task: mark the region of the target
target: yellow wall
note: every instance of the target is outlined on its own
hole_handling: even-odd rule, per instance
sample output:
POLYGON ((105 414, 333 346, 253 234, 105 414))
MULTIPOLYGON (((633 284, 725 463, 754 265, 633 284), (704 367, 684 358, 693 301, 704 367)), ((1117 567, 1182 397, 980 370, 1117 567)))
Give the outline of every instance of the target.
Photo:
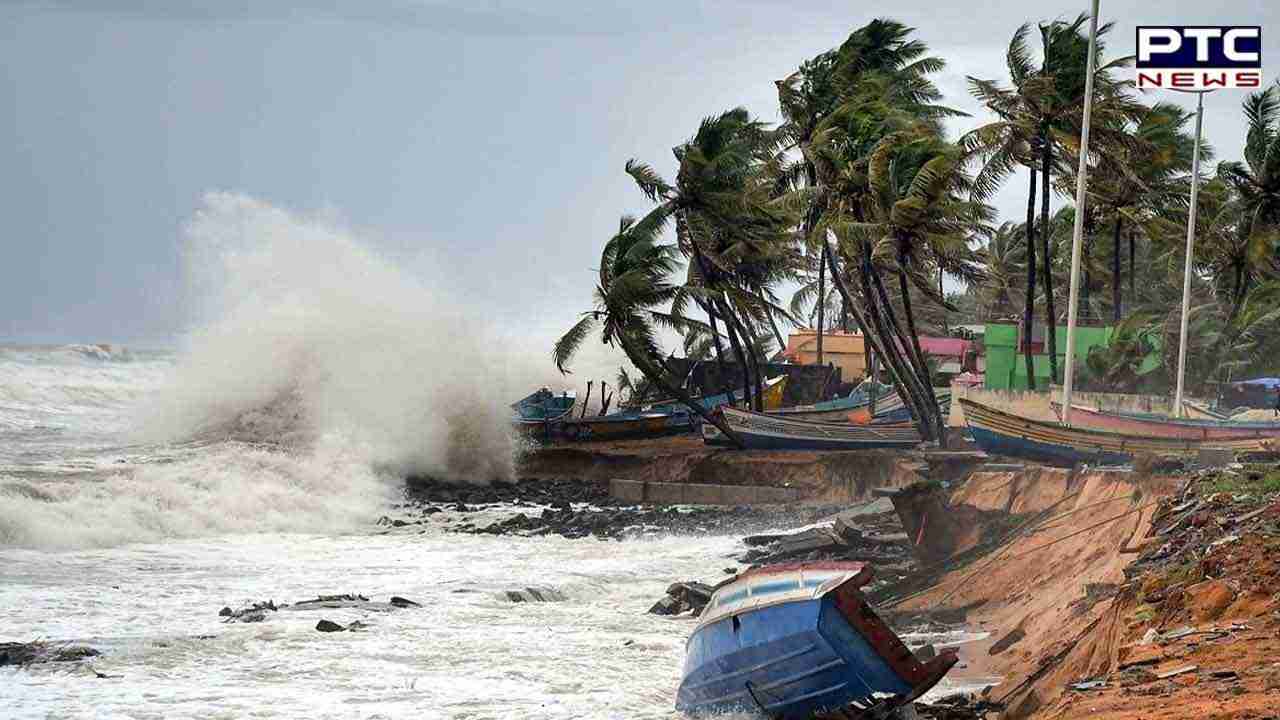
MULTIPOLYGON (((836 332, 823 334, 823 364, 833 364, 841 369, 841 377, 844 382, 856 381, 866 376, 866 362, 865 339, 861 334, 836 332)), ((791 362, 808 365, 817 364, 817 333, 811 330, 798 330, 792 332, 788 338, 786 355, 791 362)))

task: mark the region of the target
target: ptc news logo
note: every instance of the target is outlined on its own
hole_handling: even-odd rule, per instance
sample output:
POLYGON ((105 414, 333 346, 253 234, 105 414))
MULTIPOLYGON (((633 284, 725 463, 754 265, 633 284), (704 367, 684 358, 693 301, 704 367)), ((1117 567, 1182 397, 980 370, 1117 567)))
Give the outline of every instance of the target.
POLYGON ((1262 85, 1261 56, 1261 28, 1257 26, 1138 26, 1137 31, 1137 56, 1135 65, 1138 88, 1160 88, 1189 91, 1202 91, 1223 88, 1256 88, 1262 85))

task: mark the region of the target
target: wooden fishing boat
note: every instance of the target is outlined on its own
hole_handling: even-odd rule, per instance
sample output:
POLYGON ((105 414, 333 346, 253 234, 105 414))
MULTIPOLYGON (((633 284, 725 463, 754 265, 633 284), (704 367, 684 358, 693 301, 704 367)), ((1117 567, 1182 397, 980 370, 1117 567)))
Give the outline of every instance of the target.
POLYGON ((510 406, 513 411, 512 425, 516 433, 530 437, 549 437, 555 424, 571 415, 576 405, 576 394, 568 390, 557 395, 547 388, 542 388, 510 406))
POLYGON ((677 710, 696 715, 757 711, 770 718, 797 720, 825 712, 839 718, 874 709, 881 718, 898 706, 913 701, 934 686, 958 662, 955 649, 946 649, 922 663, 874 612, 859 589, 873 577, 869 567, 856 561, 775 565, 747 571, 716 589, 686 645, 686 658, 676 703, 677 710))
MULTIPOLYGON (((762 405, 766 411, 781 407, 788 378, 787 374, 764 380, 762 391, 762 405)), ((743 400, 745 396, 742 390, 738 389, 732 393, 721 393, 716 395, 694 398, 703 408, 709 411, 724 405, 734 404, 743 400)), ((689 411, 688 407, 676 400, 666 400, 645 406, 644 410, 651 412, 666 413, 684 413, 689 411)))
MULTIPOLYGON (((1073 427, 1082 427, 1110 432, 1198 440, 1256 438, 1280 439, 1280 423, 1170 418, 1150 415, 1109 412, 1073 404, 1071 418, 1073 427)), ((1051 401, 1051 408, 1058 417, 1062 417, 1062 404, 1051 401)))
MULTIPOLYGON (((864 383, 845 397, 811 404, 785 407, 769 411, 771 415, 800 420, 822 422, 848 423, 850 413, 869 407, 871 388, 864 383)), ((882 386, 874 387, 881 398, 891 393, 893 389, 882 386)))
POLYGON ((555 425, 552 432, 571 441, 604 440, 651 437, 688 432, 695 426, 694 416, 685 408, 683 412, 669 413, 647 412, 624 412, 601 416, 578 418, 566 418, 555 425))
MULTIPOLYGON (((913 447, 921 442, 922 438, 913 426, 884 427, 854 426, 789 419, 726 406, 716 410, 748 449, 813 450, 852 450, 887 447, 913 447)), ((710 423, 702 423, 703 441, 709 445, 733 446, 720 430, 710 423)))
POLYGON ((526 420, 555 420, 565 416, 572 411, 576 403, 576 393, 569 391, 565 391, 557 395, 547 388, 542 388, 537 391, 511 405, 517 419, 526 420))
MULTIPOLYGON (((850 423, 859 425, 874 424, 896 424, 909 422, 913 420, 910 409, 896 392, 891 392, 887 397, 877 398, 874 415, 870 412, 870 406, 864 407, 850 413, 848 419, 850 423)), ((949 389, 934 388, 934 392, 938 402, 940 411, 945 418, 950 412, 951 393, 949 389)))
POLYGON ((1079 462, 1117 464, 1130 462, 1135 454, 1192 456, 1203 449, 1223 449, 1241 452, 1270 450, 1280 446, 1280 442, 1270 438, 1244 438, 1199 440, 1160 436, 1114 433, 1030 419, 1002 411, 961 397, 960 401, 970 434, 983 450, 991 454, 1013 456, 1054 463, 1070 465, 1079 462))

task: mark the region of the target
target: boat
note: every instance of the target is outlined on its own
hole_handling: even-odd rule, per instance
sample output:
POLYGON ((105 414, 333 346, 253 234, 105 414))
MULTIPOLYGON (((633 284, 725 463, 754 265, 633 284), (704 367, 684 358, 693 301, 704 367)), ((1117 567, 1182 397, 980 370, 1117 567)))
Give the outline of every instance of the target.
MULTIPOLYGON (((788 375, 779 375, 764 381, 761 391, 762 395, 762 407, 766 410, 773 410, 781 407, 788 378, 788 375)), ((741 388, 731 393, 722 393, 693 399, 705 409, 710 411, 724 405, 734 404, 744 399, 745 395, 741 388)), ((688 407, 676 400, 664 400, 645 406, 644 410, 651 412, 668 413, 684 413, 689 411, 688 407)))
MULTIPOLYGON (((1110 412, 1073 404, 1071 418, 1073 427, 1082 427, 1110 432, 1167 437, 1198 440, 1254 438, 1258 437, 1280 439, 1280 423, 1269 422, 1231 421, 1173 418, 1133 413, 1110 412)), ((1061 419, 1063 406, 1057 402, 1051 402, 1051 407, 1056 415, 1061 419)))
MULTIPOLYGON (((852 450, 890 447, 911 448, 923 440, 914 426, 878 427, 845 425, 791 419, 725 406, 716 411, 737 435, 747 449, 810 450, 852 450)), ((702 423, 703 440, 707 445, 733 446, 726 436, 711 423, 702 423)))
POLYGON ((569 391, 564 391, 558 396, 548 388, 544 387, 515 403, 510 406, 515 413, 516 418, 522 420, 554 420, 565 416, 572 411, 576 403, 576 393, 569 391))
POLYGON ((1053 463, 1071 465, 1081 461, 1102 464, 1123 464, 1131 461, 1136 454, 1187 456, 1209 448, 1241 452, 1271 450, 1280 447, 1278 440, 1262 437, 1200 440, 1151 435, 1125 434, 1063 425, 1059 423, 1036 420, 1008 413, 961 397, 960 402, 970 434, 982 449, 990 454, 1012 456, 1053 463))
POLYGON ((580 418, 567 418, 555 424, 553 428, 554 433, 572 441, 622 439, 644 437, 654 437, 691 431, 695 424, 694 416, 686 408, 681 412, 628 411, 602 416, 591 416, 580 418))
POLYGON ((881 398, 893 392, 891 387, 879 385, 871 385, 871 381, 866 381, 844 397, 810 404, 779 408, 768 413, 775 416, 810 421, 848 423, 850 412, 859 410, 869 405, 871 392, 873 388, 881 398))
POLYGON ((737 712, 759 712, 770 718, 797 720, 824 713, 843 718, 875 708, 886 716, 895 708, 915 700, 937 684, 958 660, 953 647, 922 663, 874 612, 860 590, 872 577, 870 566, 855 562, 816 562, 768 566, 744 572, 715 591, 686 644, 686 657, 676 702, 677 710, 696 716, 737 712))
POLYGON ((510 406, 513 411, 512 425, 517 433, 528 436, 549 436, 554 425, 571 414, 576 405, 576 393, 567 390, 558 395, 544 387, 515 403, 510 406))
MULTIPOLYGON (((850 413, 848 419, 850 423, 859 425, 874 424, 895 424, 908 423, 913 420, 910 409, 896 392, 892 392, 888 395, 877 400, 873 415, 869 406, 850 413)), ((938 403, 940 411, 944 417, 950 413, 951 389, 935 388, 933 390, 938 403)))

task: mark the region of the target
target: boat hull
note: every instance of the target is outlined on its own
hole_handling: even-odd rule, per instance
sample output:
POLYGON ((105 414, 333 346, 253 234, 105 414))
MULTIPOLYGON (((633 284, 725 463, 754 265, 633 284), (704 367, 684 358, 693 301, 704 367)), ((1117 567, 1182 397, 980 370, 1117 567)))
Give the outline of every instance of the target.
POLYGON ((1083 462, 1114 464, 1129 462, 1137 454, 1186 456, 1195 454, 1204 449, 1222 449, 1236 451, 1266 451, 1280 445, 1274 439, 1258 437, 1198 440, 1146 435, 1116 433, 1064 425, 1021 417, 965 399, 960 399, 966 423, 975 441, 989 454, 1006 455, 1060 464, 1083 462))
MULTIPOLYGON (((1080 406, 1072 404, 1072 425, 1111 432, 1161 436, 1194 440, 1265 438, 1280 439, 1280 424, 1270 423, 1233 423, 1229 421, 1209 421, 1197 419, 1163 419, 1132 414, 1113 413, 1080 406)), ((1062 404, 1051 403, 1054 412, 1061 418, 1062 404)))
POLYGON ((585 441, 652 437, 689 432, 694 426, 693 417, 686 413, 680 414, 644 414, 633 417, 571 419, 558 424, 556 432, 570 440, 585 441))
POLYGON ((918 696, 934 685, 956 662, 953 650, 921 664, 864 601, 857 588, 869 580, 870 571, 843 575, 803 566, 788 566, 778 569, 764 569, 750 590, 736 583, 720 590, 705 612, 712 614, 692 634, 687 645, 684 674, 677 696, 677 709, 695 715, 758 710, 770 717, 788 720, 812 717, 814 713, 844 709, 853 703, 871 704, 884 696, 895 696, 901 701, 918 696), (729 610, 716 612, 728 600, 729 610))
MULTIPOLYGON (((893 447, 909 448, 921 443, 921 437, 914 427, 879 427, 843 425, 796 420, 752 412, 725 406, 717 411, 748 449, 777 450, 854 450, 893 447)), ((709 445, 733 446, 727 437, 711 423, 704 423, 702 429, 704 442, 709 445)))

